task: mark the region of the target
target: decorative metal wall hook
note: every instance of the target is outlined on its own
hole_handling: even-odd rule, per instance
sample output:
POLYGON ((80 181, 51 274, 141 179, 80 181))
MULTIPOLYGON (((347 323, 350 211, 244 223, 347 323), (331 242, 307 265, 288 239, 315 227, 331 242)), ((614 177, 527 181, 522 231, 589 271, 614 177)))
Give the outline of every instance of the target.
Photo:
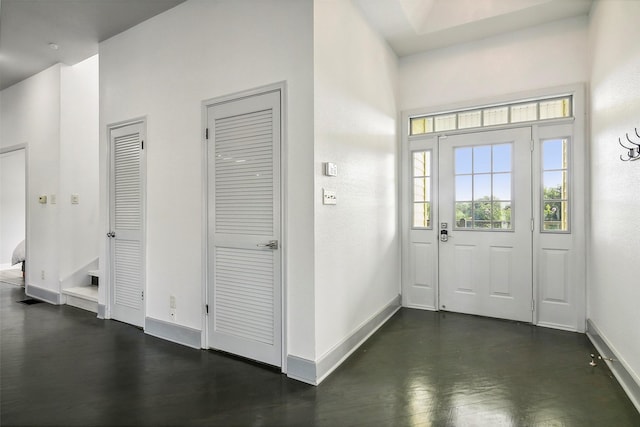
POLYGON ((619 144, 628 152, 624 155, 620 155, 620 159, 623 161, 634 161, 640 159, 640 135, 637 128, 633 128, 638 141, 639 142, 635 142, 629 137, 629 133, 625 134, 627 142, 623 143, 619 136, 619 144))

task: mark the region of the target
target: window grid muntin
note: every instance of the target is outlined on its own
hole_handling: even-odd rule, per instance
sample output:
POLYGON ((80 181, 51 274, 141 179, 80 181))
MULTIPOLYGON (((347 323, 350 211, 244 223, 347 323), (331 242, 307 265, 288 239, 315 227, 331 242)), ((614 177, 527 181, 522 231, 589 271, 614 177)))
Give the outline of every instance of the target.
POLYGON ((413 229, 433 229, 432 214, 432 192, 433 182, 432 178, 433 166, 432 162, 433 162, 432 150, 417 150, 411 152, 412 178, 412 189, 411 193, 412 203, 412 219, 411 223, 413 229), (424 195, 423 200, 416 201, 416 179, 422 179, 420 178, 428 179, 428 189, 425 184, 424 195), (424 174, 416 175, 416 155, 422 155, 424 159, 424 174), (422 205, 423 211, 425 214, 420 221, 423 225, 417 225, 416 210, 418 205, 422 205))
POLYGON ((540 121, 561 119, 573 117, 573 95, 545 98, 534 100, 526 100, 509 103, 484 106, 455 111, 443 112, 413 117, 409 118, 409 136, 420 135, 433 133, 459 130, 488 128, 513 124, 520 124, 540 121), (513 121, 512 107, 516 106, 533 104, 536 103, 536 120, 513 121), (503 107, 507 108, 507 123, 485 125, 485 112, 503 107), (474 112, 479 110, 481 114, 481 125, 476 127, 459 127, 459 115, 474 112), (562 103, 562 115, 558 116, 541 119, 541 104, 547 104, 555 101, 562 103), (443 130, 437 130, 435 124, 436 118, 450 116, 455 115, 455 128, 443 130), (413 126, 414 121, 419 121, 425 120, 424 132, 416 132, 413 126), (430 130, 428 130, 426 125, 430 118, 431 122, 430 130))
POLYGON ((571 198, 570 175, 571 137, 554 137, 541 140, 540 161, 540 168, 541 172, 540 179, 540 198, 541 202, 540 207, 540 230, 542 233, 563 234, 567 234, 571 233, 570 224, 571 226, 571 208, 570 204, 571 198), (559 172, 563 174, 563 188, 564 196, 559 199, 547 199, 545 196, 545 173, 550 172, 559 172), (562 141, 563 145, 561 164, 562 168, 553 168, 545 169, 545 142, 562 141), (559 203, 561 207, 560 211, 561 219, 555 221, 546 219, 547 215, 547 202, 554 203, 559 203), (547 229, 546 226, 554 222, 558 222, 561 228, 555 229, 547 229))
POLYGON ((514 210, 513 187, 514 172, 513 171, 513 143, 497 143, 488 145, 476 146, 456 147, 454 150, 454 212, 456 212, 456 219, 454 223, 454 229, 468 231, 489 231, 514 232, 514 210), (509 200, 495 200, 494 193, 494 175, 510 175, 510 181, 509 188, 511 196, 509 200), (510 166, 508 171, 494 172, 494 148, 500 146, 510 146, 509 162, 510 166), (476 162, 475 148, 490 147, 490 168, 488 172, 476 172, 475 160, 476 162), (471 172, 457 173, 456 149, 471 149, 471 172), (489 176, 490 180, 489 184, 490 192, 489 200, 476 200, 476 176, 489 176), (467 176, 471 178, 471 200, 458 200, 458 187, 457 189, 458 177, 467 176), (508 221, 494 219, 494 208, 496 204, 509 204, 509 217, 508 221), (477 212, 476 206, 489 203, 490 207, 489 220, 476 220, 477 212), (461 203, 470 205, 470 221, 465 218, 458 219, 458 207, 461 203), (504 228, 502 226, 499 228, 493 226, 499 222, 501 223, 508 222, 508 227, 504 228), (488 225, 488 227, 476 227, 475 224, 488 225), (466 226, 470 222, 472 226, 466 226))

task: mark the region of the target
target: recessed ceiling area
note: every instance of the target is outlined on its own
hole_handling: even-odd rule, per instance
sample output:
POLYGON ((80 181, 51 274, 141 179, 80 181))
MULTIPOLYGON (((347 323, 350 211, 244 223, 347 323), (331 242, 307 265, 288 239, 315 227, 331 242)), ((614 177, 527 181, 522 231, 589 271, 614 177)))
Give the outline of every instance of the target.
POLYGON ((98 43, 103 41, 181 3, 186 0, 0 0, 0 90, 8 87, 59 62, 69 65, 73 65, 98 53, 98 43), (58 49, 52 48, 51 44, 57 45, 58 49))
POLYGON ((369 22, 387 41, 398 56, 406 56, 437 48, 449 46, 554 21, 588 14, 593 0, 354 0, 369 22))

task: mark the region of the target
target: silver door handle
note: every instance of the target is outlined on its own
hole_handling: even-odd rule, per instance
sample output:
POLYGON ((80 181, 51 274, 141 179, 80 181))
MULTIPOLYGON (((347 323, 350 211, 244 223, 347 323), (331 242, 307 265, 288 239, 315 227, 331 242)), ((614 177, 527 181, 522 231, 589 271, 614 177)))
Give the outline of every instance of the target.
POLYGON ((278 241, 276 240, 272 240, 268 242, 270 243, 262 244, 257 244, 257 247, 262 247, 269 248, 274 250, 278 249, 278 241))
POLYGON ((112 238, 114 238, 116 236, 115 232, 108 232, 107 235, 107 237, 112 238))

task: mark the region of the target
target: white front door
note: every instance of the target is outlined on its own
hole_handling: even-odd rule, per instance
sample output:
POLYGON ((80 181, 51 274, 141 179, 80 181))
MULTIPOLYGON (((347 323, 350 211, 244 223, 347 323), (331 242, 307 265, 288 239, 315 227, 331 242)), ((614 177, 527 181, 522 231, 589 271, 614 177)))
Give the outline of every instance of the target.
POLYGON ((145 126, 143 121, 110 129, 110 149, 111 167, 110 190, 110 248, 110 306, 112 318, 140 327, 144 327, 144 286, 145 280, 144 243, 144 221, 143 150, 145 126))
POLYGON ((529 127, 443 137, 439 138, 439 211, 437 228, 440 234, 439 253, 439 308, 443 310, 529 322, 533 322, 532 297, 532 210, 531 167, 531 130, 529 127))
POLYGON ((208 193, 207 197, 208 307, 208 346, 276 366, 282 365, 281 328, 281 249, 280 188, 281 94, 279 90, 212 105, 207 108, 208 137, 207 156, 208 193))

